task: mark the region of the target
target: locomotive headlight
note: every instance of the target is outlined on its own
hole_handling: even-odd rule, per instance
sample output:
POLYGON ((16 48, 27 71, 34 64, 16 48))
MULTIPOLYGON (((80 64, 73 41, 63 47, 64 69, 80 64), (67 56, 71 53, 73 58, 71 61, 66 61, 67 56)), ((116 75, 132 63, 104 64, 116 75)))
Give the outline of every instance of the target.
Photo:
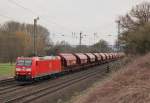
POLYGON ((26 71, 31 71, 31 68, 26 68, 26 71))
POLYGON ((21 71, 21 68, 16 68, 16 71, 21 71))

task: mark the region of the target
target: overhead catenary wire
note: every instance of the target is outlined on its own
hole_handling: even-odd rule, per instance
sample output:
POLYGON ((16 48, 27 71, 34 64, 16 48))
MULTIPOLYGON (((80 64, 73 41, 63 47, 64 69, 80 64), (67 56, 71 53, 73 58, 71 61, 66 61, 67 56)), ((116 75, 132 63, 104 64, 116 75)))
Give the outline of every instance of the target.
POLYGON ((15 20, 15 19, 9 16, 8 16, 1 14, 0 15, 1 17, 11 19, 15 20))
POLYGON ((38 15, 40 14, 36 12, 31 9, 21 5, 21 4, 16 1, 12 0, 8 0, 8 2, 9 2, 27 11, 38 16, 40 16, 41 19, 41 17, 46 19, 42 19, 45 21, 47 22, 45 23, 50 22, 55 25, 59 26, 59 27, 67 29, 70 33, 71 32, 73 31, 71 30, 70 29, 63 26, 53 21, 49 20, 50 16, 48 16, 38 15))
POLYGON ((36 15, 38 15, 38 14, 30 9, 23 6, 16 2, 17 1, 11 0, 9 0, 7 1, 21 8, 23 8, 23 9, 28 11, 36 15))
POLYGON ((59 24, 54 21, 50 20, 51 17, 50 16, 40 15, 39 14, 39 13, 27 7, 23 6, 21 2, 16 0, 7 0, 8 2, 14 5, 16 5, 16 6, 21 8, 27 11, 33 15, 33 13, 35 17, 35 15, 41 17, 39 18, 44 18, 40 20, 42 20, 47 24, 49 21, 50 23, 48 24, 56 25, 62 28, 69 33, 71 34, 61 33, 54 32, 56 33, 54 34, 60 34, 61 37, 64 37, 76 39, 80 38, 77 36, 78 35, 74 33, 72 36, 72 30, 70 30, 70 28, 64 26, 59 24))
MULTIPOLYGON (((78 38, 77 36, 71 36, 72 30, 69 29, 71 28, 66 28, 66 27, 55 22, 50 20, 50 18, 52 17, 48 16, 39 15, 40 14, 36 12, 31 9, 21 5, 20 2, 21 3, 19 0, 20 3, 19 3, 15 0, 8 0, 9 2, 27 11, 33 14, 37 15, 41 18, 44 18, 40 20, 42 20, 47 24, 49 21, 50 23, 48 24, 57 25, 59 27, 60 27, 66 31, 66 29, 68 33, 67 34, 65 33, 62 34, 62 33, 55 32, 55 33, 54 32, 55 36, 53 35, 51 36, 58 38, 62 38, 63 37, 68 38, 72 38, 74 40, 78 38), (61 34, 59 36, 59 37, 55 34, 61 34)), ((52 26, 51 26, 52 28, 54 27, 52 26)))

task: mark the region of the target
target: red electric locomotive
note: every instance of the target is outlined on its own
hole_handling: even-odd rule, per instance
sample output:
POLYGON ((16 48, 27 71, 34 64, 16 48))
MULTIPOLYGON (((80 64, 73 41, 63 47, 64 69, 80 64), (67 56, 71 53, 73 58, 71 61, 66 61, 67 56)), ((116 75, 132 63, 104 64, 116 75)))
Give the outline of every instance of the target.
POLYGON ((61 72, 62 68, 61 67, 61 60, 59 56, 48 56, 44 57, 30 57, 32 58, 26 57, 18 57, 17 59, 16 66, 15 75, 15 79, 19 81, 30 81, 36 79, 36 78, 48 75, 57 73, 61 72))

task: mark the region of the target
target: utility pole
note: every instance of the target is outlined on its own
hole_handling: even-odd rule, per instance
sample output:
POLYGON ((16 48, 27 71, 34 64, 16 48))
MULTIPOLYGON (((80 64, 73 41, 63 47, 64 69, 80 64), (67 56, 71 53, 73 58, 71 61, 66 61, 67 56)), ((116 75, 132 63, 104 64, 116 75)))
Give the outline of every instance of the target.
POLYGON ((34 19, 34 27, 33 40, 33 55, 36 56, 37 55, 36 46, 36 41, 37 29, 37 20, 39 20, 39 17, 38 17, 34 19))
POLYGON ((117 48, 118 50, 117 51, 121 50, 120 49, 119 44, 119 40, 120 28, 121 30, 120 25, 120 20, 118 20, 117 23, 118 27, 118 31, 117 40, 117 48))
POLYGON ((79 43, 80 47, 82 44, 82 40, 84 36, 88 36, 87 35, 83 35, 83 34, 84 33, 80 32, 79 41, 80 39, 79 43))
POLYGON ((80 35, 79 40, 80 38, 79 44, 81 47, 82 39, 82 32, 80 32, 80 35))

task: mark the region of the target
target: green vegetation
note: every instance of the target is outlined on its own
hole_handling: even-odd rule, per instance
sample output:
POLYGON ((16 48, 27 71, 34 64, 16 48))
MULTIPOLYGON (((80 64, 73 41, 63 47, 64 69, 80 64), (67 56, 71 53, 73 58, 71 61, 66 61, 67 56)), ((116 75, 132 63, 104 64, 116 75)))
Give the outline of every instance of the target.
POLYGON ((14 74, 14 64, 6 63, 0 63, 0 76, 13 76, 14 74))

